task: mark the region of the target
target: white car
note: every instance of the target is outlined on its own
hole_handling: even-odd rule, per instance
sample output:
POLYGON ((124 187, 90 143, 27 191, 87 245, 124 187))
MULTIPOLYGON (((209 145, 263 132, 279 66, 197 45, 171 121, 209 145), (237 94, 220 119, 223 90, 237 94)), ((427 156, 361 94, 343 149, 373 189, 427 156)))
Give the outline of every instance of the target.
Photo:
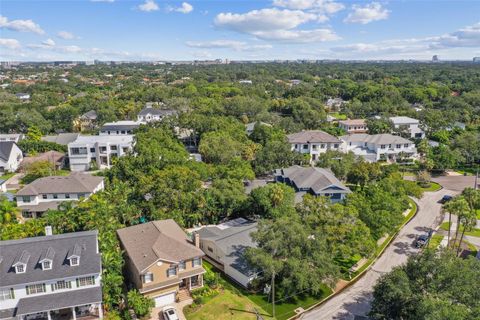
POLYGON ((179 320, 175 307, 169 306, 165 306, 162 311, 164 319, 165 320, 179 320))

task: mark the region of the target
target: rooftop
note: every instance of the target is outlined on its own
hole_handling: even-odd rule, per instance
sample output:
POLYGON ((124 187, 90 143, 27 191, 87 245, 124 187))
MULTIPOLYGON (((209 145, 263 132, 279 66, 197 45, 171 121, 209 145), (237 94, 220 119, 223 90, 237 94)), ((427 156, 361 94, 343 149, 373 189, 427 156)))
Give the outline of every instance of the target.
POLYGON ((377 134, 373 135, 365 134, 357 134, 353 135, 348 135, 342 136, 339 138, 346 142, 363 142, 375 144, 412 144, 413 142, 400 136, 389 134, 377 134))
POLYGON ((94 191, 103 180, 103 177, 94 176, 89 174, 74 173, 67 176, 50 176, 37 179, 20 190, 16 195, 37 195, 41 194, 68 193, 90 193, 94 191))
POLYGON ((290 133, 287 137, 290 143, 342 143, 339 139, 323 131, 319 130, 309 130, 307 131, 303 131, 291 134, 290 133))
POLYGON ((395 117, 392 117, 388 118, 396 125, 407 124, 418 124, 419 122, 419 120, 412 118, 404 116, 399 116, 395 117))
POLYGON ((120 143, 132 143, 133 141, 134 136, 132 135, 93 135, 89 136, 85 135, 79 135, 75 141, 71 142, 73 144, 82 144, 105 143, 113 143, 111 144, 120 143))
POLYGON ((349 120, 345 120, 337 121, 341 124, 348 125, 365 125, 366 123, 365 119, 347 119, 349 120))
POLYGON ((67 145, 71 142, 75 141, 78 137, 80 133, 61 133, 57 135, 55 135, 45 136, 40 139, 44 141, 56 143, 62 145, 67 145))
POLYGON ((102 131, 106 131, 111 130, 109 131, 120 130, 133 130, 138 128, 142 123, 137 121, 127 120, 123 120, 125 121, 119 121, 106 123, 102 126, 100 130, 102 131))
POLYGON ((8 161, 8 159, 9 159, 14 146, 16 143, 12 141, 0 141, 0 159, 5 160, 3 161, 8 161))

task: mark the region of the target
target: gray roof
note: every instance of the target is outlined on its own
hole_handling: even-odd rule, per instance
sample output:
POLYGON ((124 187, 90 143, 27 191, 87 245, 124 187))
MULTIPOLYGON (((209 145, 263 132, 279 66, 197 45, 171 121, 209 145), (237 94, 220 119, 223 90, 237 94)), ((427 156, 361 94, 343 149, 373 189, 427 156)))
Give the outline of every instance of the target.
POLYGON ((248 264, 244 257, 245 250, 250 247, 254 248, 257 247, 256 243, 253 241, 250 234, 257 230, 257 223, 242 218, 238 218, 216 226, 207 226, 197 231, 201 239, 209 240, 215 243, 218 248, 221 249, 225 256, 223 261, 224 265, 228 265, 246 276, 252 276, 255 272, 248 264))
POLYGON ((45 136, 40 139, 44 141, 56 143, 62 145, 67 145, 71 142, 75 141, 79 135, 79 133, 61 133, 57 135, 45 136))
POLYGON ((404 116, 399 116, 395 117, 392 117, 388 118, 396 125, 407 124, 418 124, 419 122, 419 120, 412 118, 404 116))
POLYGON ((413 142, 400 136, 389 134, 377 134, 373 135, 365 134, 357 134, 353 135, 348 135, 342 136, 339 138, 346 142, 365 142, 375 144, 412 144, 413 142))
POLYGON ((98 231, 94 231, 76 232, 57 235, 34 237, 17 240, 0 241, 0 254, 1 258, 0 267, 0 287, 5 287, 14 285, 38 282, 54 279, 80 276, 100 273, 101 269, 101 258, 98 251, 97 240, 98 231), (71 266, 66 262, 67 252, 77 244, 82 248, 81 253, 80 264, 77 266, 71 266), (52 269, 43 271, 38 262, 45 256, 50 247, 55 253, 53 256, 52 269), (26 257, 27 253, 29 256, 25 273, 16 274, 12 266, 16 262, 26 257))
POLYGON ((49 201, 45 202, 39 202, 38 204, 34 205, 24 205, 18 206, 19 209, 23 211, 34 212, 44 212, 50 209, 55 210, 59 207, 58 206, 63 202, 61 201, 49 201))
POLYGON ((276 170, 276 176, 281 177, 290 181, 298 191, 304 191, 309 190, 315 194, 330 193, 350 193, 351 191, 340 182, 329 169, 314 167, 303 167, 296 165, 291 167, 282 169, 276 170))
POLYGON ((323 131, 319 130, 309 130, 307 131, 303 131, 287 135, 287 137, 290 143, 342 143, 339 139, 323 131))
POLYGON ((100 131, 122 131, 120 130, 130 131, 134 130, 140 127, 141 123, 132 121, 118 121, 116 122, 106 123, 101 127, 100 131))
POLYGON ((102 302, 102 291, 100 286, 97 287, 72 290, 64 292, 45 295, 42 295, 20 299, 17 305, 17 309, 15 313, 15 316, 60 309, 77 306, 93 304, 102 302))
POLYGON ((178 113, 176 110, 168 109, 162 109, 154 108, 150 106, 148 106, 144 108, 138 113, 138 115, 143 116, 145 116, 149 114, 154 115, 163 116, 161 117, 167 116, 174 115, 178 113))
POLYGON ((81 118, 93 120, 96 120, 97 118, 97 114, 95 110, 91 110, 81 115, 81 118))
POLYGON ((189 236, 171 219, 159 220, 133 226, 117 230, 117 233, 123 247, 140 274, 152 264, 159 260, 177 262, 203 256, 205 254, 200 249, 193 245, 189 236))
POLYGON ((50 176, 37 179, 17 192, 17 195, 28 195, 51 194, 60 193, 58 194, 71 193, 92 193, 103 180, 103 177, 94 176, 89 174, 83 174, 75 173, 68 176, 50 176))
POLYGON ((12 141, 0 141, 0 159, 5 160, 3 161, 8 161, 9 158, 14 146, 16 143, 12 141))

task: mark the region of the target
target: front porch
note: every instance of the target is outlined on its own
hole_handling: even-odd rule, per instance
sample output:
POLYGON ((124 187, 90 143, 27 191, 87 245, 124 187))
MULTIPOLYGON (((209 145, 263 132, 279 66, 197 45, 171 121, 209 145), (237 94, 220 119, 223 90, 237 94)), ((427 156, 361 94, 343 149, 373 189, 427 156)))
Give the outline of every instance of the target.
POLYGON ((58 309, 41 312, 22 315, 16 317, 20 320, 75 320, 79 319, 84 320, 103 319, 103 311, 101 303, 97 304, 90 304, 73 307, 65 308, 58 309))
POLYGON ((204 275, 200 274, 199 275, 195 275, 188 277, 182 278, 180 283, 179 286, 179 290, 187 290, 185 289, 191 290, 197 288, 203 287, 203 276, 204 275))

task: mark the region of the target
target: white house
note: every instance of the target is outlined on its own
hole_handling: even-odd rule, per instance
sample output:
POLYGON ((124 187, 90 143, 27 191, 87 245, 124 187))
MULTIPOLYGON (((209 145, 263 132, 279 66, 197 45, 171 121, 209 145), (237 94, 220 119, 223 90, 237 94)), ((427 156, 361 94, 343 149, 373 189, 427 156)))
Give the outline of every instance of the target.
POLYGON ((75 141, 68 144, 68 152, 71 171, 86 171, 93 167, 97 167, 100 169, 110 168, 114 158, 123 156, 132 151, 133 147, 133 135, 116 135, 112 136, 106 135, 101 135, 99 136, 79 136, 75 141))
POLYGON ((120 121, 105 123, 101 128, 99 134, 100 136, 109 135, 129 135, 133 134, 134 130, 138 129, 143 122, 138 121, 124 120, 125 121, 120 121))
POLYGON ((89 174, 74 173, 68 176, 54 176, 44 177, 37 179, 18 191, 16 195, 17 205, 22 212, 23 218, 35 218, 40 217, 43 213, 49 209, 56 209, 61 202, 66 201, 76 201, 90 197, 93 194, 104 189, 104 182, 103 177, 94 176, 89 174))
POLYGON ((18 99, 24 102, 29 100, 30 98, 30 94, 26 93, 17 93, 16 96, 18 99))
POLYGON ((23 155, 22 152, 16 143, 12 141, 0 141, 0 173, 5 172, 15 172, 18 168, 23 159, 23 155))
POLYGON ((343 142, 342 147, 342 151, 347 152, 353 152, 355 155, 364 157, 368 162, 375 162, 379 160, 385 160, 391 162, 395 162, 400 156, 411 159, 417 157, 417 151, 413 142, 409 140, 399 136, 388 134, 378 134, 374 135, 362 134, 355 134, 353 135, 348 135, 340 137, 343 142))
POLYGON ((46 236, 27 238, 18 240, 0 241, 0 319, 22 319, 26 320, 43 319, 74 319, 86 316, 90 319, 103 318, 102 303, 101 274, 101 257, 98 244, 98 231, 77 232, 58 235, 52 235, 51 227, 46 227, 46 236))
POLYGON ((348 134, 367 133, 368 130, 366 122, 364 119, 350 119, 346 120, 342 120, 338 122, 339 127, 346 131, 348 134))
POLYGON ((5 141, 12 141, 16 143, 20 142, 24 137, 24 135, 22 134, 0 134, 0 142, 5 141))
POLYGON ((391 117, 389 118, 390 120, 393 124, 395 129, 404 130, 405 130, 409 133, 411 138, 422 139, 426 136, 425 135, 424 131, 419 127, 419 120, 408 117, 403 116, 399 116, 397 117, 391 117))
POLYGON ((319 154, 324 153, 328 150, 339 150, 342 141, 335 137, 323 131, 319 130, 309 130, 307 131, 303 131, 296 133, 291 134, 287 136, 288 140, 291 145, 291 150, 304 154, 310 154, 310 160, 313 162, 317 161, 319 154))
POLYGON ((176 110, 166 109, 162 109, 154 108, 152 103, 147 103, 144 109, 141 110, 137 116, 137 120, 140 122, 146 123, 160 121, 166 117, 169 116, 176 115, 177 111, 176 110))

